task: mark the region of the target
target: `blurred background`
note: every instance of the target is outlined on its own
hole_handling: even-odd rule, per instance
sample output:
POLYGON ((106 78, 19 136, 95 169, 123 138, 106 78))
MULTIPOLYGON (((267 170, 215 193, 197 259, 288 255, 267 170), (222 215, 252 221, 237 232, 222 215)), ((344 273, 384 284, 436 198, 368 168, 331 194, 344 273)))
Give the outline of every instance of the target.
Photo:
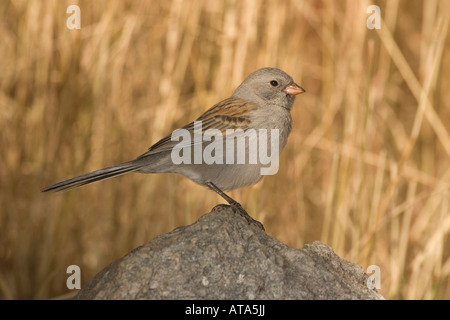
POLYGON ((144 175, 130 174, 60 194, 42 194, 40 188, 67 178, 132 159, 179 126, 193 120, 213 104, 229 96, 249 73, 264 66, 279 67, 291 75, 307 92, 297 97, 292 113, 294 124, 288 144, 281 156, 279 174, 265 177, 258 185, 233 191, 230 195, 242 203, 249 213, 265 225, 267 233, 295 249, 319 239, 332 247, 337 254, 368 269, 372 264, 380 267, 381 294, 390 299, 450 299, 450 71, 449 31, 450 1, 364 1, 193 0, 130 1, 20 0, 0 2, 0 299, 31 299, 70 298, 75 294, 66 288, 67 266, 80 265, 83 285, 110 263, 157 236, 193 222, 223 200, 214 193, 175 174, 144 175), (374 4, 381 8, 381 29, 367 28, 367 7, 374 4), (81 8, 81 29, 69 30, 67 7, 74 4, 81 8))

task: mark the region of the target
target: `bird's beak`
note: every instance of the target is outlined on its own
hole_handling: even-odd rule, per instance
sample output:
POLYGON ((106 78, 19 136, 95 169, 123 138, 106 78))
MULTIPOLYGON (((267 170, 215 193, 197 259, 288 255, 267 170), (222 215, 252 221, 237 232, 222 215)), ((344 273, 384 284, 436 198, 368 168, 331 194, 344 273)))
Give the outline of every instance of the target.
POLYGON ((297 95, 305 92, 305 90, 301 87, 294 83, 295 84, 290 85, 283 90, 286 94, 295 95, 297 95))

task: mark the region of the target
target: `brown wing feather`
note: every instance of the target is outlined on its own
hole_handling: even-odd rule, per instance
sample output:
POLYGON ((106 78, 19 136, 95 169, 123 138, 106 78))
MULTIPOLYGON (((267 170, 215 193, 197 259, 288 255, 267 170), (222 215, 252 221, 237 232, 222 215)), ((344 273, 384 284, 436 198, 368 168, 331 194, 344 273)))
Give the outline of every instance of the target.
MULTIPOLYGON (((239 129, 247 130, 250 123, 249 113, 257 108, 257 106, 241 99, 233 98, 229 98, 213 106, 200 116, 196 121, 202 121, 202 133, 209 129, 216 129, 221 131, 224 136, 226 135, 226 129, 239 129)), ((170 134, 150 147, 150 149, 139 157, 143 157, 151 154, 173 150, 171 149, 180 142, 177 141, 172 141, 170 134)), ((191 131, 194 129, 194 121, 181 128, 191 131)), ((192 139, 191 144, 195 143, 194 139, 192 139)))

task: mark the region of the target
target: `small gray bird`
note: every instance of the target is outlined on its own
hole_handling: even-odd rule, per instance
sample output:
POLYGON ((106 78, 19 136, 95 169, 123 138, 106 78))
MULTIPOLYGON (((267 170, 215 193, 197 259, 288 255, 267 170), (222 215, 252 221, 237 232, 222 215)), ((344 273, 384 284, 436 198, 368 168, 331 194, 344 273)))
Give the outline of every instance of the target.
POLYGON ((266 152, 279 154, 286 144, 292 125, 290 111, 296 95, 306 91, 296 84, 290 76, 281 70, 274 68, 262 68, 249 75, 235 91, 231 97, 220 102, 208 110, 195 121, 179 129, 156 143, 145 153, 134 160, 81 175, 52 185, 43 189, 42 192, 56 192, 78 187, 98 181, 131 172, 150 173, 178 173, 201 185, 208 187, 219 194, 231 205, 243 210, 238 203, 223 192, 255 184, 263 177, 261 169, 266 165, 258 156, 262 153, 251 146, 264 147, 261 143, 267 141, 266 152), (226 144, 243 137, 247 143, 240 150, 237 143, 226 144), (191 138, 180 142, 180 136, 175 140, 175 133, 188 133, 191 138), (174 156, 184 156, 184 162, 174 161, 174 156), (257 135, 269 132, 266 140, 257 135), (214 161, 204 159, 204 155, 214 157, 214 161), (239 155, 244 156, 244 161, 235 161, 239 155), (251 128, 256 135, 247 135, 251 128), (221 133, 224 139, 218 141, 221 133), (268 140, 277 142, 274 146, 268 140), (249 161, 253 157, 256 161, 249 161))

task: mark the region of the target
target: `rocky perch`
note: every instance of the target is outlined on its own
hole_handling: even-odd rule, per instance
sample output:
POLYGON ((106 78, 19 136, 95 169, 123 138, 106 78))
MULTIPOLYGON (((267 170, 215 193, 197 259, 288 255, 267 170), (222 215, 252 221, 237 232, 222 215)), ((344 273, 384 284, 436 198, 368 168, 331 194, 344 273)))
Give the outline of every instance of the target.
POLYGON ((192 225, 180 227, 167 234, 161 235, 148 243, 135 249, 100 272, 79 292, 75 299, 384 299, 381 295, 367 287, 368 277, 360 266, 342 259, 333 252, 331 248, 319 242, 307 245, 302 249, 292 249, 266 234, 259 223, 252 222, 238 211, 227 205, 219 205, 192 225))

